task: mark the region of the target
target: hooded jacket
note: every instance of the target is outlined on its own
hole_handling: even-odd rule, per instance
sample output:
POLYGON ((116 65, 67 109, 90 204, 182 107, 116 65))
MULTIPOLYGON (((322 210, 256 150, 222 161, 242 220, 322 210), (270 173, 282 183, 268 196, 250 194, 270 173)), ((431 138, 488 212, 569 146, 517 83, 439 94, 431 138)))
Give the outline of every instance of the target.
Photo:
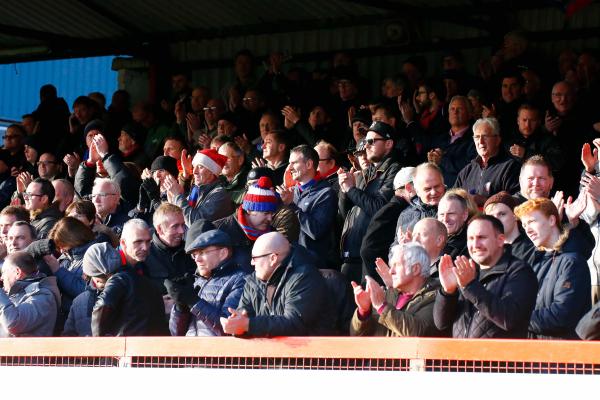
POLYGON ((52 336, 56 322, 60 301, 60 296, 55 277, 47 277, 40 272, 22 280, 16 281, 7 295, 4 291, 0 289, 0 336, 5 337, 33 336, 38 337, 47 337, 52 336))

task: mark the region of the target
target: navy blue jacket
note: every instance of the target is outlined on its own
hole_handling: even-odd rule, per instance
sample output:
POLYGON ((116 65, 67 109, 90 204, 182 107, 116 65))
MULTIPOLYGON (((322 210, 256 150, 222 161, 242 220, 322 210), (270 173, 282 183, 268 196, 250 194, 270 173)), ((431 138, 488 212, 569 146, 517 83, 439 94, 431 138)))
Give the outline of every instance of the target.
POLYGON ((240 267, 230 258, 213 270, 210 278, 197 276, 194 285, 198 292, 198 302, 189 310, 180 310, 176 304, 170 314, 169 328, 173 336, 220 336, 224 334, 220 322, 220 318, 229 316, 228 308, 237 309, 249 271, 240 267))
POLYGON ((551 251, 547 252, 537 251, 532 264, 539 283, 538 295, 529 326, 529 336, 534 338, 553 339, 570 339, 577 338, 575 328, 578 322, 591 307, 591 291, 590 274, 586 262, 578 253, 566 251, 551 251))
POLYGON ((502 149, 500 149, 499 153, 488 161, 488 165, 484 168, 480 165, 480 157, 478 156, 459 172, 454 187, 460 187, 465 189, 471 194, 477 194, 485 197, 489 197, 501 191, 506 191, 512 194, 516 193, 519 189, 519 177, 521 164, 502 149))
POLYGON ((300 226, 299 244, 316 255, 325 258, 332 263, 335 258, 334 232, 334 225, 337 212, 337 195, 326 180, 317 181, 307 189, 302 192, 297 185, 294 189, 294 200, 289 206, 297 214, 300 226))

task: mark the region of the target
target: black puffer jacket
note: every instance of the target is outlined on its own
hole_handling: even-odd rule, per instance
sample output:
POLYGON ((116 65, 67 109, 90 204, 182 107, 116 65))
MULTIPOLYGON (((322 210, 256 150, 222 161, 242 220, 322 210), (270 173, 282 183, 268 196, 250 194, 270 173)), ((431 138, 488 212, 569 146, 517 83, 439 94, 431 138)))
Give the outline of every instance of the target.
POLYGON ((85 291, 77 296, 73 301, 66 321, 63 329, 62 336, 77 336, 81 337, 86 336, 92 336, 91 323, 92 310, 97 299, 99 291, 91 285, 88 285, 85 291))
POLYGON ((339 192, 339 207, 342 215, 346 215, 343 228, 341 242, 342 258, 353 258, 360 261, 360 247, 370 221, 377 211, 390 201, 394 194, 393 185, 393 180, 400 167, 391 155, 386 157, 378 167, 372 166, 365 172, 365 177, 359 177, 356 182, 356 186, 345 193, 339 192))
POLYGON ((451 295, 447 294, 441 288, 436 298, 434 308, 434 322, 438 329, 443 330, 452 327, 452 336, 456 338, 523 338, 527 336, 527 329, 534 306, 537 292, 537 280, 531 267, 522 261, 515 258, 506 250, 496 265, 479 278, 474 280, 464 288, 451 295))
POLYGON ((92 336, 155 336, 164 335, 169 336, 169 331, 165 317, 163 300, 160 292, 148 278, 138 275, 133 268, 127 267, 108 279, 102 292, 98 297, 92 313, 92 336))
POLYGON ((328 308, 326 283, 316 267, 315 268, 307 251, 300 246, 294 246, 289 254, 267 282, 260 281, 253 272, 248 278, 239 305, 238 310, 246 310, 250 319, 247 335, 262 337, 322 335, 328 333, 323 330, 333 325, 331 321, 332 316, 322 312, 328 308), (272 285, 276 287, 272 299, 271 306, 267 301, 267 287, 272 285))
POLYGON ((50 231, 58 221, 60 219, 63 217, 63 213, 59 210, 57 202, 51 205, 40 213, 31 221, 31 225, 35 227, 37 234, 37 239, 46 239, 50 231))
POLYGON ((164 295, 168 293, 163 283, 165 279, 188 274, 193 275, 196 268, 196 266, 190 255, 186 254, 183 244, 175 248, 168 247, 154 232, 148 255, 144 262, 144 276, 148 277, 164 295))

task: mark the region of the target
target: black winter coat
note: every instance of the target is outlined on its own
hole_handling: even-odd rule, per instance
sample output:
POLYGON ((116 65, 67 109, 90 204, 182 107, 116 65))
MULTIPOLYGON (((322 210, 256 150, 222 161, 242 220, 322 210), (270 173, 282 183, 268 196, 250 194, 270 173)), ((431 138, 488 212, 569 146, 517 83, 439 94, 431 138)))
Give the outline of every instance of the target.
POLYGON ((487 166, 483 169, 480 163, 480 157, 478 156, 459 172, 454 187, 458 187, 463 188, 471 194, 477 194, 487 198, 501 191, 506 191, 512 194, 516 193, 519 189, 520 162, 513 158, 502 149, 499 153, 490 159, 487 166))
POLYGON ((300 246, 295 246, 267 282, 260 281, 253 272, 248 278, 237 310, 246 310, 250 320, 247 335, 262 337, 323 335, 325 327, 332 327, 331 315, 323 314, 323 310, 328 309, 328 302, 326 284, 318 270, 312 263, 310 255, 300 246), (267 288, 271 285, 276 286, 270 306, 267 301, 267 288))
POLYGON ((372 166, 365 172, 365 177, 357 179, 356 186, 345 193, 339 192, 339 208, 345 218, 341 241, 342 258, 353 258, 360 261, 360 248, 362 241, 372 217, 394 196, 393 180, 400 167, 389 154, 378 167, 372 166))
POLYGON ((106 283, 104 289, 98 297, 92 313, 92 336, 156 336, 163 335, 170 336, 165 316, 163 299, 160 292, 148 278, 138 275, 133 268, 128 267, 111 276, 106 283))
POLYGON ((530 266, 512 256, 509 252, 505 251, 498 263, 483 275, 469 283, 466 287, 453 294, 446 294, 442 288, 436 297, 434 308, 434 321, 438 329, 443 330, 452 327, 452 337, 457 338, 525 338, 531 314, 535 305, 537 289, 537 281, 534 273, 530 266))
POLYGON ((193 275, 196 269, 196 265, 190 255, 186 254, 183 243, 176 248, 168 247, 154 232, 148 255, 144 262, 144 275, 154 283, 163 295, 167 294, 167 290, 164 286, 163 281, 168 278, 178 277, 187 274, 193 275))

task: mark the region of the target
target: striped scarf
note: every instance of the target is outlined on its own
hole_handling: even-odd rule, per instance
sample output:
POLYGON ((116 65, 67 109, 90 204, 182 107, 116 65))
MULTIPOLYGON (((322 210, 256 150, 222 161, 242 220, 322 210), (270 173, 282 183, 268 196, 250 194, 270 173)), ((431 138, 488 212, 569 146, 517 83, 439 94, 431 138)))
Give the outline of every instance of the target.
POLYGON ((191 188, 187 201, 188 200, 189 207, 190 206, 194 208, 195 207, 199 197, 199 187, 195 185, 191 188))
POLYGON ((237 210, 237 217, 238 223, 242 229, 249 240, 254 241, 259 237, 264 234, 271 230, 261 231, 256 229, 252 227, 247 223, 245 215, 241 205, 237 210))

